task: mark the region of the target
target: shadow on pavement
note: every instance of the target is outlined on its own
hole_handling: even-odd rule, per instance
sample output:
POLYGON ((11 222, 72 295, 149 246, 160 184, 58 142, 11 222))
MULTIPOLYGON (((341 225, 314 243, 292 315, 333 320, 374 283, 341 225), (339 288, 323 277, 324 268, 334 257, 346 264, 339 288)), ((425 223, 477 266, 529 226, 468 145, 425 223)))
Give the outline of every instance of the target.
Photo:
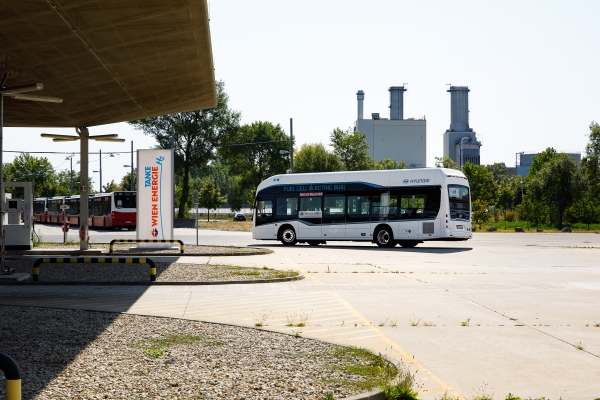
MULTIPOLYGON (((421 253, 444 254, 460 253, 473 250, 473 247, 460 247, 456 248, 438 247, 427 247, 403 248, 399 246, 391 248, 380 248, 375 245, 369 246, 359 246, 337 245, 325 244, 327 245, 312 246, 299 244, 295 247, 301 246, 318 251, 325 251, 333 249, 354 250, 358 250, 362 251, 369 250, 380 252, 410 252, 421 253)), ((250 245, 247 247, 274 248, 279 248, 288 247, 281 244, 277 244, 262 244, 250 245)))

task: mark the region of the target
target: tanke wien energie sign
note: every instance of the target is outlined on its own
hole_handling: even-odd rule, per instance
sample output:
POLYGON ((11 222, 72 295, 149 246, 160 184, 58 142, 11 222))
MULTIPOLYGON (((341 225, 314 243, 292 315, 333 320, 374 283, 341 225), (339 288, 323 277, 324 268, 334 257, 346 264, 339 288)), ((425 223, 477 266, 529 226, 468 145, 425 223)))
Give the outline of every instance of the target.
MULTIPOLYGON (((173 239, 173 215, 174 211, 172 199, 173 187, 172 175, 173 161, 173 150, 138 150, 137 155, 137 230, 137 240, 154 239, 173 239)), ((170 247, 171 244, 138 243, 138 247, 170 247)))

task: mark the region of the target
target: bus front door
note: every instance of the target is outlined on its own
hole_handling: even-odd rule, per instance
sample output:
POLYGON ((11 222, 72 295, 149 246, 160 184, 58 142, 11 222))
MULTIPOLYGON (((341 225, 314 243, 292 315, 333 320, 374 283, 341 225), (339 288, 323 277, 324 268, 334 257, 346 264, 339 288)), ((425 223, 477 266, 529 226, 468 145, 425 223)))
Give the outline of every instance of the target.
POLYGON ((298 240, 311 239, 321 239, 322 235, 322 207, 321 209, 322 196, 311 196, 302 197, 303 193, 301 193, 300 202, 300 207, 298 215, 298 227, 299 231, 297 234, 298 240))

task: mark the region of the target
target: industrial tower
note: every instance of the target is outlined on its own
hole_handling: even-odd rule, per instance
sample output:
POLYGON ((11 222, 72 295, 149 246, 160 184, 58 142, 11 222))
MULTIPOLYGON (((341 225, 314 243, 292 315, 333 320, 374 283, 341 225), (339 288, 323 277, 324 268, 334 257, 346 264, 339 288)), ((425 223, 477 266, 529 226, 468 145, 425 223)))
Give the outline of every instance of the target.
POLYGON ((480 165, 480 148, 483 144, 477 138, 476 133, 469 126, 469 119, 468 96, 469 90, 467 86, 452 86, 447 90, 451 95, 451 121, 450 128, 444 133, 443 146, 443 156, 451 159, 462 167, 467 161, 475 165, 480 165))

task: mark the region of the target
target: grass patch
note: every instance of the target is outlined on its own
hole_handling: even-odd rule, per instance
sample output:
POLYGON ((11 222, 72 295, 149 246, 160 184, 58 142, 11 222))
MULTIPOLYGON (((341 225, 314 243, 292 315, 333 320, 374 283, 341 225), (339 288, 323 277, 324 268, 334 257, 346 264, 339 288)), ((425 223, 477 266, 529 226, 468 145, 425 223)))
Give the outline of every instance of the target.
POLYGON ((200 342, 207 345, 221 345, 223 342, 211 339, 205 336, 201 336, 184 334, 172 334, 162 337, 146 339, 141 345, 133 346, 140 349, 148 356, 152 358, 158 358, 164 355, 167 349, 174 346, 191 345, 200 342))
POLYGON ((144 350, 144 354, 152 358, 158 358, 166 353, 164 349, 152 348, 148 348, 144 350))
POLYGON ((400 374, 397 380, 397 383, 384 385, 381 389, 384 395, 387 400, 418 400, 418 392, 414 389, 415 383, 415 379, 413 374, 412 376, 408 370, 403 370, 400 374))
MULTIPOLYGON (((518 221, 506 222, 506 229, 503 219, 497 222, 482 224, 482 228, 480 230, 478 224, 473 224, 473 226, 477 227, 477 232, 487 232, 487 228, 490 226, 495 226, 498 232, 515 232, 515 227, 522 227, 525 232, 536 232, 536 223, 531 223, 528 225, 527 221, 518 221)), ((570 224, 564 224, 564 227, 569 226, 574 232, 585 233, 589 233, 600 232, 600 224, 591 224, 588 231, 588 224, 578 223, 572 223, 570 224)), ((540 223, 539 228, 546 232, 561 232, 556 225, 552 224, 540 223)))
POLYGON ((368 391, 385 386, 395 377, 398 371, 396 367, 380 355, 376 355, 365 349, 350 347, 336 347, 333 351, 333 356, 341 361, 345 365, 328 365, 327 367, 333 370, 339 370, 356 376, 356 380, 323 380, 327 382, 357 388, 364 391, 368 391))
POLYGON ((254 277, 258 279, 279 279, 293 277, 299 275, 299 272, 290 270, 286 271, 275 270, 267 267, 258 268, 258 267, 249 268, 247 267, 229 266, 223 265, 222 267, 226 268, 232 276, 237 276, 254 277))

